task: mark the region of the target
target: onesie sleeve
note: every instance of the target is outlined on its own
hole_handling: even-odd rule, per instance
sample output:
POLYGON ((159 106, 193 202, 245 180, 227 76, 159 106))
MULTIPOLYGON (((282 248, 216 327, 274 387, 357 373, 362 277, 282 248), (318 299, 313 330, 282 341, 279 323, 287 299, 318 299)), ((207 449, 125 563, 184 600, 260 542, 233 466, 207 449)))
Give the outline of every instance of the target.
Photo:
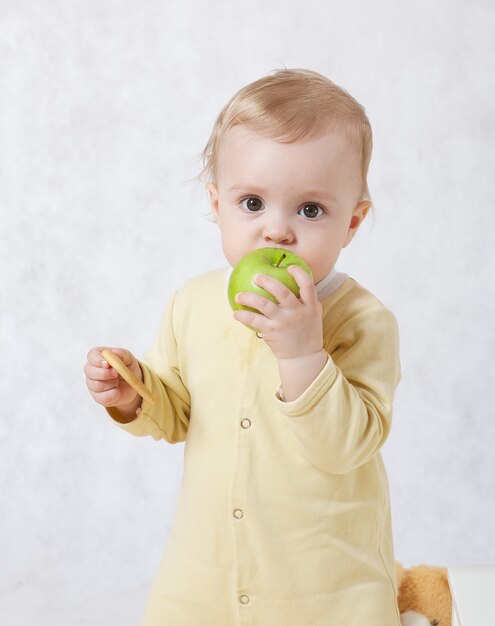
POLYGON ((390 431, 393 399, 396 387, 400 379, 399 340, 396 320, 392 313, 382 305, 377 305, 368 310, 358 312, 345 322, 325 344, 329 358, 324 368, 310 386, 301 396, 293 401, 285 402, 278 396, 275 401, 280 412, 285 416, 289 428, 295 438, 302 455, 312 464, 329 473, 342 474, 351 471, 370 460, 382 446, 390 431))
POLYGON ((114 406, 106 409, 109 415, 120 427, 137 436, 152 436, 155 440, 164 439, 171 443, 183 442, 186 438, 190 413, 190 397, 181 377, 180 372, 177 342, 174 330, 174 310, 175 296, 173 296, 162 319, 160 326, 150 350, 146 353, 144 359, 138 361, 143 372, 143 381, 145 385, 155 396, 156 401, 153 405, 143 399, 141 407, 137 410, 135 419, 128 423, 123 423, 119 418, 119 412, 114 406))

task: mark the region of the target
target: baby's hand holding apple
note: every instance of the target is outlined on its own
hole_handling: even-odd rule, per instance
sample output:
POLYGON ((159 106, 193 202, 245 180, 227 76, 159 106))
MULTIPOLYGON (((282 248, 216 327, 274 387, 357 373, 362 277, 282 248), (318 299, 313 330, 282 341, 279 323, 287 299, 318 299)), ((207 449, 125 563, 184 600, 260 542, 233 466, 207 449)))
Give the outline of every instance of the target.
POLYGON ((254 283, 276 298, 278 304, 259 294, 252 292, 240 292, 235 299, 237 303, 257 310, 259 313, 246 310, 234 311, 234 318, 257 330, 278 359, 291 359, 308 356, 320 352, 323 345, 322 310, 312 278, 300 267, 292 265, 288 270, 299 286, 300 299, 284 284, 271 276, 263 274, 257 275, 254 283))

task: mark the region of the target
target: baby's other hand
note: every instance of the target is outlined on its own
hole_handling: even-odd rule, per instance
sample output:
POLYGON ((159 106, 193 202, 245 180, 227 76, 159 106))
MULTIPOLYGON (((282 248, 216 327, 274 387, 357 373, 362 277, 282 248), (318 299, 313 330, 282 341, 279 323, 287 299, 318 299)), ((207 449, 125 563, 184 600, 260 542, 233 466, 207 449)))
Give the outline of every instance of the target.
POLYGON ((138 362, 130 351, 120 348, 98 347, 93 347, 88 353, 84 369, 88 390, 95 401, 105 407, 116 407, 124 412, 126 408, 138 403, 138 395, 103 358, 101 352, 106 349, 116 353, 127 367, 141 380, 143 379, 142 372, 138 362))

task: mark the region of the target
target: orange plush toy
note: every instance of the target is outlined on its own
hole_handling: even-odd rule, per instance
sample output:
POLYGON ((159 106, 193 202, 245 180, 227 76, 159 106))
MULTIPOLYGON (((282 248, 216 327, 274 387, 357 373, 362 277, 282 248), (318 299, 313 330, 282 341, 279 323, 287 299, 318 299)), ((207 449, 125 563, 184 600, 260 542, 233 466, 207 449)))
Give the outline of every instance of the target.
POLYGON ((396 568, 398 587, 398 603, 401 616, 402 626, 452 626, 452 599, 448 582, 447 572, 445 568, 423 565, 416 566, 405 570, 400 563, 396 563, 396 568))

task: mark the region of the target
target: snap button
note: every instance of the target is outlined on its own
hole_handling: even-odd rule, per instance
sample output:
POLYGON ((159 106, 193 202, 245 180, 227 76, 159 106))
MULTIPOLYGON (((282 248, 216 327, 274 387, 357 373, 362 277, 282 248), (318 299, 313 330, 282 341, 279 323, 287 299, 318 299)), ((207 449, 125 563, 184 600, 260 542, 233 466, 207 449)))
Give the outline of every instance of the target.
POLYGON ((247 429, 249 429, 251 426, 251 422, 250 420, 246 418, 241 421, 241 424, 242 428, 247 429))
POLYGON ((244 514, 243 515, 243 511, 240 509, 235 509, 233 512, 234 517, 238 519, 242 519, 244 514))
POLYGON ((240 601, 243 605, 247 605, 249 603, 250 599, 247 595, 241 595, 240 597, 240 601))

